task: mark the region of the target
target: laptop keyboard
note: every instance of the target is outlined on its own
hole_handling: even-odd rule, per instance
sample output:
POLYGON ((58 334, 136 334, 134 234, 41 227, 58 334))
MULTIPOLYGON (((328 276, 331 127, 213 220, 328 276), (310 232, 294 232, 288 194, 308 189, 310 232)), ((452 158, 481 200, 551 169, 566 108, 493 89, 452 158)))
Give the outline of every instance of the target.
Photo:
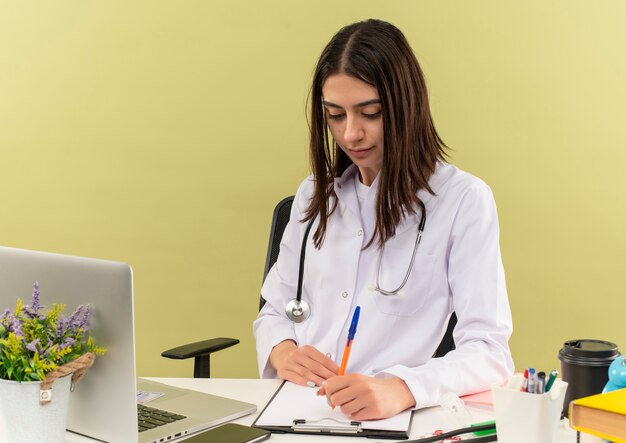
POLYGON ((151 429, 186 418, 185 416, 154 408, 139 404, 137 405, 138 411, 138 420, 139 432, 142 432, 151 429))

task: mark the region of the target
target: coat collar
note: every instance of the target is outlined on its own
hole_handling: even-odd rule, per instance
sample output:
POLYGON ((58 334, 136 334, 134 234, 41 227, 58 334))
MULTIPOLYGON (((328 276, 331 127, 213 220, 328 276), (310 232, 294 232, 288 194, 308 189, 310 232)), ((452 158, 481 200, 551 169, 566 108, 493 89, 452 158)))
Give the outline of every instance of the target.
MULTIPOLYGON (((373 232, 376 221, 376 200, 379 184, 379 180, 380 174, 375 178, 371 186, 363 211, 360 210, 353 181, 358 172, 358 167, 352 163, 344 172, 340 177, 336 177, 334 181, 334 189, 338 199, 339 209, 342 213, 348 210, 359 220, 365 230, 368 234, 373 232), (361 212, 364 214, 364 219, 361 219, 361 212)), ((437 194, 449 177, 451 166, 441 162, 437 164, 435 171, 429 180, 429 184, 433 191, 437 194)), ((408 229, 415 229, 419 223, 421 218, 421 210, 414 214, 409 214, 404 217, 399 224, 396 230, 396 234, 400 234, 408 229)), ((429 211, 435 208, 437 196, 431 194, 425 190, 419 190, 418 195, 426 207, 427 226, 429 211)))
MULTIPOLYGON (((334 190, 338 200, 338 208, 343 214, 347 210, 351 212, 354 217, 358 220, 361 226, 364 222, 361 218, 361 213, 354 183, 354 180, 358 173, 357 165, 351 164, 344 172, 341 176, 334 179, 334 190)), ((371 192, 374 188, 371 188, 365 203, 366 205, 370 204, 371 196, 376 194, 371 192)), ((376 183, 378 176, 375 180, 376 183)))

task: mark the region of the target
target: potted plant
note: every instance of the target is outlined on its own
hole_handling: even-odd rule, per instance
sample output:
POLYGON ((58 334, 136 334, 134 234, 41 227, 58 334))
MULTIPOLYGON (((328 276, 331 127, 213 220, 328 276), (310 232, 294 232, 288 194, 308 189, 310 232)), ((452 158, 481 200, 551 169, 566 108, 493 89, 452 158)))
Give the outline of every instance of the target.
POLYGON ((97 345, 89 335, 90 305, 80 306, 68 317, 62 315, 66 305, 55 302, 49 310, 40 304, 39 282, 34 282, 31 303, 26 305, 18 298, 15 310, 5 309, 0 315, 0 442, 63 442, 64 438, 70 387, 92 365, 96 355, 101 355, 106 351, 97 345))

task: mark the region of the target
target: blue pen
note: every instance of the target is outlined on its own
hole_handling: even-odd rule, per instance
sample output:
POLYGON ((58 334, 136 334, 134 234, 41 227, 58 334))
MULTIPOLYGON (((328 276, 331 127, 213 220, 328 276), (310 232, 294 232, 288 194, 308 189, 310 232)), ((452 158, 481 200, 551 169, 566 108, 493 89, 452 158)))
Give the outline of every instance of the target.
POLYGON ((528 392, 531 393, 535 393, 535 388, 537 377, 535 368, 529 368, 528 371, 528 392))
MULTIPOLYGON (((338 374, 340 376, 344 375, 346 369, 347 363, 351 348, 352 342, 354 339, 356 332, 360 314, 360 306, 357 306, 353 315, 348 335, 346 346, 344 351, 340 368, 338 374)), ((331 405, 333 411, 336 406, 331 405)))
POLYGON ((352 342, 354 339, 356 332, 360 314, 360 306, 357 306, 354 312, 349 330, 347 341, 338 375, 344 375, 346 369, 347 363, 351 348, 352 342))

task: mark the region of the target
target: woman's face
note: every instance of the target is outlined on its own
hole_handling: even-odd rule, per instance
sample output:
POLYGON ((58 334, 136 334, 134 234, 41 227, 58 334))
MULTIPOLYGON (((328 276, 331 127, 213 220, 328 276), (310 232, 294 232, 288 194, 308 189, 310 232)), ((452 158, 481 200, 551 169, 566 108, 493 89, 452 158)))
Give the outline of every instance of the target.
POLYGON ((381 100, 375 87, 356 78, 345 74, 335 74, 328 77, 322 87, 323 99, 328 126, 335 141, 359 169, 362 182, 369 186, 382 168, 384 145, 384 137, 381 100))

